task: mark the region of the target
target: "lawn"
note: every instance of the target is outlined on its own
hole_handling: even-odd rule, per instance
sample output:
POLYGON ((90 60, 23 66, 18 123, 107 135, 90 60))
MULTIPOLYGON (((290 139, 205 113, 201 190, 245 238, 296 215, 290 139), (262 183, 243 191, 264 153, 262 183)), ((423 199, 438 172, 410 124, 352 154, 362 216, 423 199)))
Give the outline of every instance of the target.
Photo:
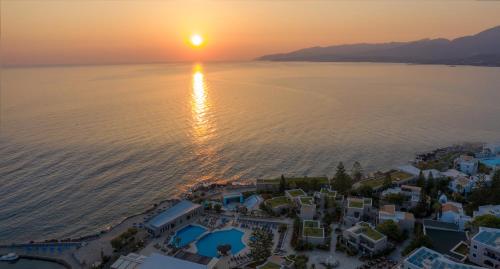
POLYGON ((398 181, 402 181, 411 179, 414 176, 412 175, 401 171, 398 171, 391 173, 391 177, 393 182, 398 181))
MULTIPOLYGON (((380 176, 375 178, 366 180, 361 182, 362 185, 371 187, 372 188, 377 188, 383 185, 384 179, 385 181, 385 176, 380 176)), ((400 171, 395 171, 390 174, 391 176, 392 182, 397 182, 412 179, 413 175, 400 171)))
POLYGON ((293 190, 288 190, 287 192, 293 197, 301 196, 305 196, 306 194, 303 190, 299 189, 295 189, 293 190))
POLYGON ((465 256, 467 256, 469 252, 469 250, 467 246, 467 245, 462 242, 453 250, 456 252, 461 254, 465 256))
MULTIPOLYGON (((297 184, 301 184, 310 182, 314 180, 319 184, 323 185, 325 184, 329 184, 329 181, 327 177, 297 177, 291 178, 285 177, 287 184, 291 184, 293 183, 297 184)), ((275 184, 279 184, 281 179, 282 178, 275 178, 273 179, 257 179, 257 183, 275 184)))
POLYGON ((319 228, 319 222, 317 221, 305 220, 304 223, 304 227, 307 228, 319 228))
POLYGON ((303 235, 305 236, 318 237, 323 237, 323 229, 321 228, 305 227, 303 231, 303 235))
POLYGON ((265 264, 258 268, 263 269, 280 269, 281 267, 281 266, 275 263, 269 261, 265 263, 265 264))
POLYGON ((302 204, 309 205, 313 205, 313 198, 311 197, 300 197, 300 201, 302 204))
POLYGON ((278 196, 280 197, 275 197, 271 199, 266 200, 266 203, 273 208, 276 207, 286 204, 289 204, 289 201, 287 197, 283 196, 278 196))
POLYGON ((377 241, 378 240, 382 238, 383 238, 383 234, 375 230, 366 224, 367 225, 363 225, 363 234, 364 234, 373 240, 377 241))
POLYGON ((357 199, 349 199, 348 201, 348 205, 349 207, 358 208, 363 208, 364 204, 363 200, 357 199))

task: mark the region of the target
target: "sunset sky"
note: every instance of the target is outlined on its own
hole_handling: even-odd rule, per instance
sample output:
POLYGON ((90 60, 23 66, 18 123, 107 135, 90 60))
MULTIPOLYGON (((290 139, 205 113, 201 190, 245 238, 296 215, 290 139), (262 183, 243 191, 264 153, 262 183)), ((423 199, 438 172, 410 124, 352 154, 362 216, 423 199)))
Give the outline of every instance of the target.
POLYGON ((500 24, 500 2, 496 1, 262 1, 138 1, 17 1, 1 0, 1 52, 3 65, 97 64, 203 60, 208 61, 249 60, 264 54, 289 51, 306 47, 365 42, 407 41, 420 39, 441 37, 450 38, 472 34, 500 24), (196 49, 188 44, 190 36, 195 33, 199 34, 205 39, 205 44, 196 49))

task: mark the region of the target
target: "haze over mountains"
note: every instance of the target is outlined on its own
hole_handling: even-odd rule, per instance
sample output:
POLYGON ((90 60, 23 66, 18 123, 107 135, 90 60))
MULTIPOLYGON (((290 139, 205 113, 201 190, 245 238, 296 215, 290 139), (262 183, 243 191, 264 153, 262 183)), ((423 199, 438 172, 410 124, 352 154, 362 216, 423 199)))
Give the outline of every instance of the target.
POLYGON ((323 47, 313 47, 285 53, 266 55, 258 58, 257 60, 280 61, 304 61, 327 62, 384 62, 407 63, 430 64, 467 65, 490 66, 500 66, 500 25, 496 27, 483 31, 475 35, 462 37, 451 40, 442 38, 434 39, 426 39, 409 42, 396 42, 373 44, 362 43, 358 44, 352 44, 323 47))

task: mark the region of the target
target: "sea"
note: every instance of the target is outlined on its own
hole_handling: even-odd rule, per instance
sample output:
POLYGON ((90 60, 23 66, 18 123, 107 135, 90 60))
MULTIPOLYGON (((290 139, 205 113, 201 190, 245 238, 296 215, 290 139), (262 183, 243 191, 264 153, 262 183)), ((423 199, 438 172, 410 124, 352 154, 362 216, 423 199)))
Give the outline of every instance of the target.
POLYGON ((34 240, 73 238, 96 233, 119 222, 128 216, 141 212, 156 202, 173 197, 195 183, 206 181, 231 180, 251 180, 263 177, 333 175, 337 164, 342 161, 349 170, 353 162, 359 161, 366 172, 388 169, 405 164, 417 153, 458 143, 500 141, 500 68, 487 67, 361 63, 250 62, 46 67, 26 68, 3 68, 1 73, 0 112, 0 243, 23 242, 34 240))

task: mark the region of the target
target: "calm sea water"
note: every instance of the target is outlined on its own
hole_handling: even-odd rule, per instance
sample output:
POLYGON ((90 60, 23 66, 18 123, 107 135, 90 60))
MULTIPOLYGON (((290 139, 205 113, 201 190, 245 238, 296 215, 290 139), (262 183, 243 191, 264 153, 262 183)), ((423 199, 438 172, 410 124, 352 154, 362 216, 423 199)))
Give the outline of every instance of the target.
POLYGON ((332 63, 278 63, 250 62, 246 63, 144 65, 3 69, 1 84, 0 173, 0 242, 23 241, 84 235, 98 231, 177 193, 187 185, 202 180, 231 179, 247 179, 277 176, 281 174, 308 175, 333 175, 337 162, 344 161, 349 167, 355 160, 360 161, 366 170, 382 169, 405 163, 418 152, 463 141, 500 141, 500 68, 430 66, 394 64, 332 63))

